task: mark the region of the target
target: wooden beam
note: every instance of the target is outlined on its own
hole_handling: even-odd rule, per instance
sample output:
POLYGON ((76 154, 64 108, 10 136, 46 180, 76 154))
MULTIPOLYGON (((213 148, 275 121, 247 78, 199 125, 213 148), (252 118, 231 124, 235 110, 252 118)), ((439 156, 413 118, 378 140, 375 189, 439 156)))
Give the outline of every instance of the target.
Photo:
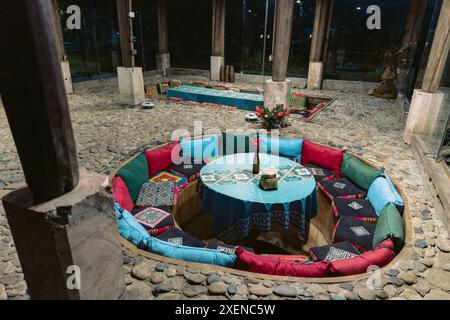
POLYGON ((135 65, 135 61, 133 53, 134 49, 134 45, 131 39, 133 36, 132 19, 129 15, 130 12, 132 12, 132 0, 116 0, 117 7, 118 21, 120 37, 121 48, 122 58, 122 63, 123 67, 128 68, 133 68, 135 65))
POLYGON ((286 78, 288 61, 292 28, 294 1, 292 0, 277 0, 275 12, 275 31, 274 35, 272 73, 272 80, 277 82, 281 81, 285 81, 286 78))
POLYGON ((78 183, 79 179, 75 143, 57 47, 54 25, 49 17, 54 15, 51 0, 16 0, 14 1, 0 1, 0 93, 27 183, 33 194, 35 202, 54 198, 73 190, 78 183))
POLYGON ((450 0, 442 1, 442 5, 439 18, 435 32, 433 43, 431 48, 427 65, 422 85, 422 89, 428 92, 435 92, 438 90, 447 59, 450 48, 450 0))
POLYGON ((310 55, 310 62, 324 62, 325 59, 328 42, 329 31, 331 23, 333 8, 334 4, 334 0, 317 0, 316 5, 314 22, 310 55))
POLYGON ((63 33, 61 25, 59 10, 58 0, 52 0, 52 9, 54 13, 52 16, 52 20, 54 24, 55 36, 57 43, 58 57, 59 57, 61 61, 65 60, 65 53, 64 42, 63 33))
POLYGON ((225 0, 213 0, 212 25, 212 56, 225 56, 225 0))
POLYGON ((426 9, 427 5, 427 0, 412 0, 409 7, 407 16, 405 20, 405 24, 403 32, 402 43, 402 47, 405 47, 413 45, 415 46, 418 40, 422 27, 426 9))
POLYGON ((167 12, 167 5, 166 0, 157 0, 156 4, 157 6, 157 15, 158 37, 158 53, 161 54, 165 54, 169 53, 168 36, 167 12))

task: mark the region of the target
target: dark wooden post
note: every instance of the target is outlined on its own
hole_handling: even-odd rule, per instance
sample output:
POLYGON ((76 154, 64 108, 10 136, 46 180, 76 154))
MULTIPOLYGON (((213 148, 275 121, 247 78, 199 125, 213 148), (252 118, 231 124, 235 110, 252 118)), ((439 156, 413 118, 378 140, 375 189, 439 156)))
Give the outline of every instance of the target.
POLYGON ((54 13, 52 16, 53 21, 54 25, 55 35, 57 46, 58 56, 61 61, 65 60, 65 50, 64 46, 63 33, 61 25, 59 11, 58 0, 52 0, 52 9, 54 13))
POLYGON ((168 38, 167 12, 167 7, 166 0, 158 0, 156 1, 157 9, 157 15, 158 37, 158 53, 161 54, 165 54, 169 53, 168 38))
POLYGON ((213 4, 212 27, 212 56, 224 56, 225 52, 225 0, 213 0, 213 4))
POLYGON ((53 8, 48 0, 18 1, 1 1, 0 6, 0 92, 28 186, 32 191, 36 199, 41 200, 51 199, 71 191, 78 183, 78 170, 74 137, 69 112, 58 53, 53 23, 47 18, 54 16, 53 8))
POLYGON ((126 68, 132 68, 135 66, 134 51, 133 31, 132 24, 132 19, 130 16, 130 12, 132 12, 132 0, 116 0, 118 18, 118 22, 119 28, 122 59, 122 66, 126 68))
POLYGON ((277 0, 276 4, 275 19, 273 52, 272 75, 272 81, 284 81, 286 78, 289 55, 290 44, 292 28, 293 13, 294 1, 290 0, 277 0))

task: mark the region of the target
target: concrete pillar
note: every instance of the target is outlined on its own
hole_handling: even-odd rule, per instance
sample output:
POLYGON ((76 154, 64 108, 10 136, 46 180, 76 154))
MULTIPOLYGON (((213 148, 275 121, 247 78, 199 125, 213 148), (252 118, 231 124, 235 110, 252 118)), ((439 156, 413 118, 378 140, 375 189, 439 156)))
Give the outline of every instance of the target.
POLYGON ((444 98, 444 94, 440 92, 431 93, 417 88, 414 92, 413 97, 411 102, 403 139, 406 144, 411 144, 413 135, 414 133, 423 134, 428 134, 432 133, 436 125, 440 111, 443 105, 444 98))
POLYGON ((219 81, 220 79, 220 73, 221 67, 224 67, 225 63, 224 57, 222 56, 211 56, 210 59, 210 70, 211 74, 210 76, 212 81, 219 81))
POLYGON ((322 85, 323 73, 323 62, 310 62, 309 65, 308 77, 307 88, 312 90, 321 89, 322 85))
POLYGON ((142 68, 138 67, 131 68, 119 67, 117 69, 119 88, 119 92, 123 97, 123 102, 131 105, 135 105, 140 104, 145 100, 144 83, 143 77, 142 68))
POLYGON ((271 108, 277 107, 275 105, 281 104, 286 107, 290 106, 289 105, 289 98, 291 87, 291 80, 279 81, 274 81, 270 79, 265 82, 265 87, 264 106, 271 108))
POLYGON ((220 68, 225 65, 225 61, 224 57, 225 53, 225 0, 213 0, 212 9, 212 55, 210 59, 210 64, 211 80, 216 81, 220 81, 220 68))
POLYGON ((70 66, 69 61, 61 61, 61 66, 64 80, 65 88, 67 94, 70 94, 74 92, 73 87, 71 76, 70 66))
POLYGON ((164 76, 168 75, 167 74, 167 69, 171 68, 170 67, 170 53, 164 53, 160 54, 156 54, 156 65, 158 70, 162 70, 164 76))
POLYGON ((7 194, 3 199, 3 203, 30 295, 34 299, 118 299, 125 291, 125 283, 122 262, 122 253, 113 205, 101 185, 106 177, 81 169, 79 185, 70 192, 48 201, 35 204, 31 190, 27 188, 20 189, 7 194))

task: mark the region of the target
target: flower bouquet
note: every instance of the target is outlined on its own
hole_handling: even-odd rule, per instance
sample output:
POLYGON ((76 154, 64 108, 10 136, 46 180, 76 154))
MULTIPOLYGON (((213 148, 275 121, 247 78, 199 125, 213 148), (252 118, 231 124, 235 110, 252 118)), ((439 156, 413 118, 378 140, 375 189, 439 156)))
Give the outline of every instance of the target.
POLYGON ((268 130, 279 128, 282 126, 284 118, 289 116, 289 112, 285 109, 283 105, 279 104, 274 108, 270 109, 264 106, 260 108, 256 106, 256 115, 261 119, 263 127, 268 130))

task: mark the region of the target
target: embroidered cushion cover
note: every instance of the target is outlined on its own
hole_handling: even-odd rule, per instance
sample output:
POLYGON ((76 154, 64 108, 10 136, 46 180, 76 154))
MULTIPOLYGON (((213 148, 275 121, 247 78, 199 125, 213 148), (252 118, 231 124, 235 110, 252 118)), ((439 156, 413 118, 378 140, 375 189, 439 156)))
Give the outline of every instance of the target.
POLYGON ((149 234, 153 236, 157 236, 162 233, 175 226, 174 219, 170 213, 154 207, 150 207, 141 211, 134 216, 138 221, 138 222, 142 224, 149 234))
POLYGON ((365 192, 357 187, 352 182, 345 178, 340 178, 342 179, 323 180, 318 183, 319 188, 326 196, 332 200, 337 197, 343 197, 356 199, 365 198, 365 192))
POLYGON ((342 260, 332 261, 330 262, 331 266, 330 269, 332 276, 341 276, 359 274, 369 272, 371 267, 375 266, 381 268, 385 266, 395 257, 395 253, 393 250, 394 246, 391 240, 388 239, 378 245, 374 250, 368 251, 359 256, 353 258, 342 260))
POLYGON ((152 176, 156 174, 161 171, 165 170, 174 162, 180 162, 179 156, 180 150, 179 142, 175 141, 163 147, 151 150, 146 150, 145 155, 147 160, 148 166, 149 175, 152 176))
POLYGON ((393 184, 387 176, 380 176, 373 182, 369 189, 367 196, 368 199, 371 203, 377 213, 378 216, 387 203, 392 203, 398 208, 400 213, 404 212, 403 211, 403 201, 399 193, 395 188, 393 184))
POLYGON ((347 217, 341 217, 338 222, 335 228, 334 237, 334 243, 345 241, 349 241, 361 252, 373 249, 373 238, 376 226, 376 224, 367 222, 361 221, 347 217))
POLYGON ((309 252, 312 260, 317 261, 317 260, 324 261, 332 261, 352 258, 361 254, 349 241, 344 241, 338 243, 317 247, 311 248, 309 252))
POLYGON ((238 261, 236 266, 241 269, 252 272, 275 275, 303 277, 325 277, 329 275, 330 267, 330 262, 324 262, 320 261, 309 264, 283 259, 258 255, 250 252, 240 247, 236 251, 238 261))
POLYGON ((307 140, 304 140, 302 148, 301 164, 305 166, 311 163, 319 166, 323 168, 328 169, 334 172, 337 178, 341 177, 340 169, 342 164, 344 151, 322 146, 311 142, 307 140))
POLYGON ((170 206, 174 204, 175 196, 175 182, 148 182, 143 184, 138 197, 136 201, 136 207, 141 208, 160 206, 170 206))
POLYGON ((340 217, 343 216, 347 217, 351 217, 355 219, 364 221, 369 222, 376 223, 378 217, 375 211, 369 201, 364 199, 357 199, 337 198, 333 198, 333 211, 336 217, 340 217))
POLYGON ((121 177, 117 176, 113 178, 112 183, 113 196, 114 200, 115 201, 123 208, 130 212, 133 210, 134 205, 127 187, 125 183, 121 177))
POLYGON ((174 182, 178 187, 182 188, 186 187, 187 183, 187 179, 185 176, 172 172, 166 171, 162 171, 150 178, 148 182, 174 182))
POLYGON ((115 204, 115 212, 118 224, 118 228, 120 235, 126 239, 131 242, 139 248, 145 248, 146 244, 145 240, 149 235, 145 229, 134 217, 131 213, 121 207, 116 201, 115 204))
POLYGON ((300 162, 301 158, 302 151, 303 139, 278 138, 274 138, 265 136, 260 136, 260 148, 261 152, 266 152, 264 153, 279 155, 290 159, 294 159, 300 162))
POLYGON ((309 164, 305 166, 313 175, 316 180, 316 181, 320 181, 324 179, 325 179, 329 180, 334 178, 334 173, 333 171, 322 168, 313 164, 309 164))
POLYGON ((382 210, 379 217, 374 234, 373 243, 374 247, 388 238, 392 239, 395 245, 396 250, 400 250, 403 246, 405 238, 402 218, 396 207, 393 204, 389 203, 382 210))
POLYGON ((341 171, 342 175, 347 178, 360 188, 365 191, 367 191, 372 183, 383 171, 381 170, 377 170, 367 165, 355 157, 347 153, 344 153, 341 171))
POLYGON ((173 228, 159 235, 157 238, 164 241, 178 245, 188 246, 193 247, 204 247, 205 243, 202 241, 188 234, 187 233, 175 228, 173 228))
POLYGON ((129 191, 131 199, 135 202, 142 186, 149 178, 147 160, 143 152, 126 164, 116 175, 121 177, 125 183, 129 191))

